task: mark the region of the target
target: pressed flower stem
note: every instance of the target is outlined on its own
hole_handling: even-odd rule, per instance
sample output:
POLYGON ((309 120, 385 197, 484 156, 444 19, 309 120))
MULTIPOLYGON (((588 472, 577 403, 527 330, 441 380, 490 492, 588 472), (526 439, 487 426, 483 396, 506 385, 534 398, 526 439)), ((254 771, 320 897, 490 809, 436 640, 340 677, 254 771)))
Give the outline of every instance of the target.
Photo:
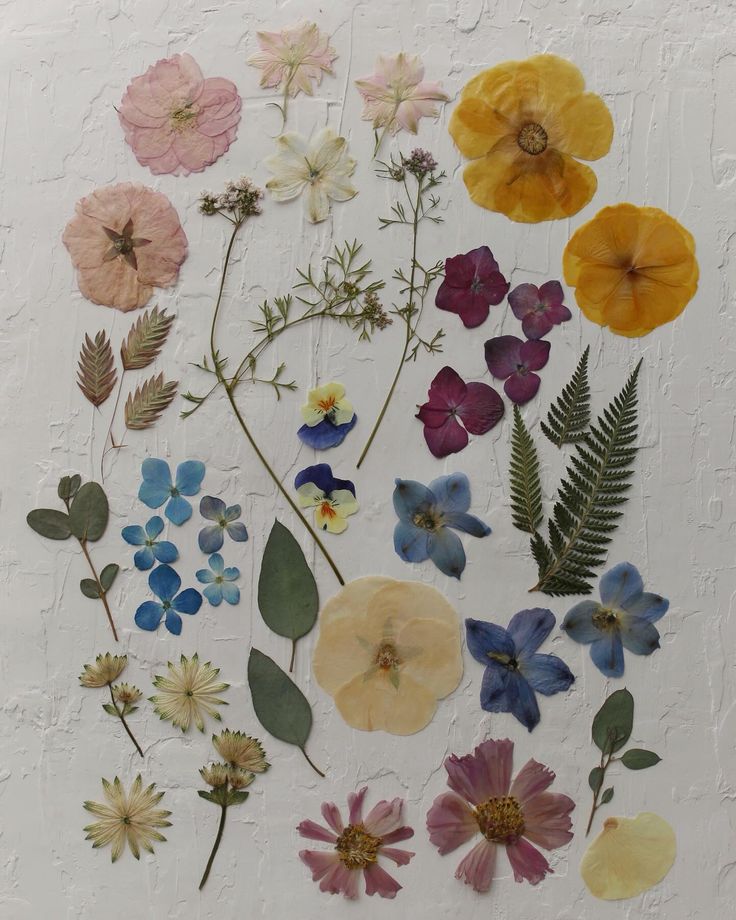
POLYGON ((214 860, 219 848, 223 834, 226 820, 227 806, 223 804, 221 807, 221 814, 217 833, 212 850, 209 857, 205 870, 199 885, 199 891, 203 888, 208 879, 214 860))
POLYGON ((235 401, 232 383, 228 383, 223 373, 217 354, 215 335, 218 316, 222 301, 223 292, 233 247, 242 221, 235 224, 226 250, 218 293, 212 320, 210 338, 210 345, 214 371, 218 380, 222 384, 234 414, 242 430, 259 460, 282 495, 308 532, 335 575, 340 585, 344 585, 345 581, 330 554, 293 499, 285 488, 261 450, 250 431, 235 401))
POLYGON ((123 368, 120 375, 114 406, 104 443, 100 464, 101 479, 104 483, 104 464, 105 458, 110 451, 122 447, 122 441, 120 445, 115 444, 114 438, 112 434, 112 429, 116 416, 122 391, 124 377, 127 369, 123 368), (107 446, 108 441, 111 441, 109 449, 107 446))
POLYGON ((106 592, 103 588, 96 570, 86 546, 86 540, 78 540, 79 544, 91 570, 99 592, 99 599, 102 601, 115 641, 119 641, 118 636, 107 599, 106 592))
POLYGON ((606 770, 612 761, 616 760, 610 752, 605 759, 603 754, 601 754, 600 765, 600 769, 603 771, 600 784, 594 793, 592 806, 585 833, 586 837, 589 835, 594 817, 599 806, 598 802, 602 789, 603 791, 606 770))
POLYGON ((112 704, 120 719, 130 739, 133 743, 140 756, 144 757, 143 751, 137 741, 129 727, 122 712, 118 707, 113 692, 112 685, 108 683, 112 704))
POLYGON ((303 755, 309 764, 320 777, 325 778, 325 773, 317 767, 308 755, 305 748, 301 747, 300 749, 303 755))
POLYGON ((296 648, 297 639, 292 639, 292 647, 289 668, 289 672, 292 673, 294 668, 296 648))

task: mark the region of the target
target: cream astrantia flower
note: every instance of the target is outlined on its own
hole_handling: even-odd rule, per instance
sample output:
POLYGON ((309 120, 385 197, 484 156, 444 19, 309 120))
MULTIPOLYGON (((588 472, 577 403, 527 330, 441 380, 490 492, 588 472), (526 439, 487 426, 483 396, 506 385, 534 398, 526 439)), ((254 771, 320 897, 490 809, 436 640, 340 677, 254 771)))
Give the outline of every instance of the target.
POLYGON ((349 180, 356 168, 356 162, 348 153, 346 139, 337 135, 328 126, 319 131, 310 139, 296 133, 287 133, 277 138, 277 152, 265 160, 265 165, 275 176, 266 183, 266 187, 277 201, 290 201, 306 191, 306 207, 308 220, 312 223, 321 222, 329 216, 330 200, 345 201, 352 199, 358 192, 349 180))
POLYGON ((440 592, 431 586, 370 575, 351 582, 327 602, 320 614, 320 633, 313 657, 314 675, 320 686, 332 696, 343 718, 352 727, 368 731, 381 730, 400 735, 412 734, 426 726, 434 715, 438 701, 456 689, 463 673, 460 623, 456 612, 440 592))
POLYGON ((111 684, 118 679, 127 666, 127 655, 118 656, 107 653, 96 656, 95 664, 84 664, 84 672, 79 678, 81 685, 87 688, 100 688, 111 684))
POLYGON ((139 773, 128 794, 116 776, 112 784, 103 778, 102 783, 107 805, 89 801, 84 802, 84 808, 101 819, 85 827, 86 839, 92 841, 94 849, 112 844, 112 862, 116 861, 123 852, 126 841, 135 858, 139 860, 141 848, 153 853, 152 841, 163 841, 167 839, 155 828, 172 826, 166 819, 172 812, 156 807, 165 793, 155 791, 155 783, 143 789, 142 779, 139 773))
POLYGON ((302 418, 309 427, 313 427, 319 424, 327 417, 334 426, 342 425, 350 422, 355 414, 352 404, 345 397, 345 388, 341 383, 331 382, 309 391, 306 404, 301 407, 302 418))
POLYGON ((189 659, 182 655, 178 666, 168 662, 168 676, 155 676, 153 685, 161 692, 150 698, 155 710, 162 720, 170 720, 175 727, 180 727, 185 733, 193 722, 200 731, 204 731, 204 713, 219 721, 221 717, 215 706, 228 704, 216 695, 229 688, 229 684, 217 681, 221 669, 212 667, 210 662, 200 664, 196 653, 189 659))
POLYGON ((113 686, 112 690, 115 701, 124 705, 130 706, 136 703, 142 696, 142 692, 136 687, 126 683, 122 683, 117 685, 113 686))
POLYGON ((228 783, 229 777, 229 769, 226 764, 218 763, 212 763, 200 769, 200 774, 205 783, 214 788, 224 786, 228 783))
POLYGON ((225 730, 218 735, 213 735, 212 741, 215 748, 228 765, 253 773, 261 773, 266 771, 270 765, 266 760, 266 754, 261 744, 257 739, 239 731, 225 730))
POLYGON ((338 56, 331 46, 329 36, 321 32, 314 22, 305 22, 293 27, 283 29, 279 32, 260 31, 255 33, 261 50, 248 58, 247 63, 262 70, 260 86, 266 88, 282 87, 286 98, 302 92, 313 96, 313 83, 320 85, 323 73, 333 74, 332 63, 338 56))
POLYGON ((242 790, 251 784, 255 779, 255 774, 240 767, 230 767, 228 771, 228 780, 231 788, 235 790, 242 790))

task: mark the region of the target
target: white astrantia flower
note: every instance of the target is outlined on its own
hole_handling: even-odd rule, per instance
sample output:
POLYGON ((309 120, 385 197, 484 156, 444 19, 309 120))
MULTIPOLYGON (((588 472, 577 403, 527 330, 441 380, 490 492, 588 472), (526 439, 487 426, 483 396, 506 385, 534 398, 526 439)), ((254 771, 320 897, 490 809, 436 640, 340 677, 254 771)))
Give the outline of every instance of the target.
POLYGON ((265 165, 274 176, 265 185, 277 201, 290 201, 306 191, 306 208, 308 220, 312 223, 321 222, 329 216, 330 200, 339 201, 351 200, 357 193, 357 189, 349 182, 357 163, 348 153, 346 139, 337 135, 331 128, 325 127, 309 139, 297 133, 286 133, 277 138, 277 152, 265 160, 265 165))

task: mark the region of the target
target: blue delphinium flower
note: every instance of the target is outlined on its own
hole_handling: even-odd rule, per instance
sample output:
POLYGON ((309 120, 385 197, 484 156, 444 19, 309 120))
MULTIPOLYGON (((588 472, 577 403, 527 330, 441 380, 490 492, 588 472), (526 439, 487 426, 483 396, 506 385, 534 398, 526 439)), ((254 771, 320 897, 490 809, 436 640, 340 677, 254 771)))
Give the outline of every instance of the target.
POLYGON ((359 510, 354 482, 334 477, 329 464, 321 463, 306 468, 295 476, 295 487, 299 496, 299 503, 302 508, 315 507, 315 522, 318 528, 336 534, 344 532, 348 525, 346 518, 359 510))
POLYGON ((341 384, 333 382, 311 390, 308 394, 308 401, 301 410, 305 424, 298 429, 298 437, 307 445, 317 450, 330 448, 339 445, 356 424, 357 418, 351 404, 345 397, 345 387, 341 384))
POLYGON ((160 507, 166 501, 165 516, 175 524, 180 526, 191 517, 192 511, 191 505, 183 496, 192 496, 199 492, 205 473, 205 465, 199 461, 185 461, 177 467, 176 480, 172 483, 170 468, 167 462, 161 459, 147 458, 142 465, 143 481, 139 489, 138 497, 147 506, 154 509, 160 507))
POLYGON ((152 568, 155 562, 166 563, 174 562, 178 557, 178 550, 172 542, 164 540, 160 541, 156 539, 162 532, 165 524, 160 516, 152 516, 144 527, 137 525, 126 526, 122 531, 122 537, 128 544, 144 547, 134 554, 134 565, 140 570, 144 571, 152 568))
POLYGON ((491 712, 510 712, 530 731, 540 722, 540 714, 535 692, 549 696, 568 689, 575 679, 568 667, 559 657, 548 654, 538 654, 537 650, 549 635, 556 622, 554 614, 549 609, 535 608, 520 611, 514 615, 505 629, 495 624, 471 619, 465 619, 468 649, 476 660, 485 666, 480 698, 482 709, 491 712))
POLYGON ((597 668, 607 677, 621 677, 624 672, 624 648, 637 655, 649 655, 659 647, 659 633, 654 624, 668 611, 669 601, 658 594, 644 592, 642 579, 637 569, 626 561, 615 566, 602 576, 599 583, 600 603, 593 601, 583 601, 574 606, 566 615, 561 627, 573 640, 583 644, 589 644, 591 657, 597 668))
POLYGON ((224 541, 224 533, 227 532, 231 539, 237 542, 243 542, 248 540, 248 534, 245 525, 237 520, 241 514, 241 508, 239 504, 227 507, 221 499, 210 496, 206 496, 201 499, 199 508, 201 516, 217 523, 205 527, 199 532, 198 541, 201 551, 208 554, 216 552, 222 548, 224 541))
POLYGON ((203 592, 211 605, 215 607, 219 606, 223 599, 232 606, 240 602, 240 589, 233 583, 241 576, 238 567, 231 567, 225 568, 223 557, 218 553, 213 553, 208 560, 209 569, 201 569, 196 572, 196 576, 199 582, 207 585, 203 592))
POLYGON ((471 502, 469 481, 465 474, 456 473, 435 479, 428 487, 416 481, 397 479, 393 497, 393 504, 399 519, 394 531, 394 546, 397 553, 403 560, 410 562, 420 562, 430 559, 445 574, 459 579, 466 565, 465 553, 460 538, 450 528, 479 537, 486 537, 492 530, 475 516, 467 513, 471 502))
POLYGON ((182 621, 179 614, 195 615, 200 608, 202 601, 201 593, 190 587, 178 594, 181 583, 180 576, 168 565, 164 564, 155 568, 148 577, 149 588, 161 601, 146 601, 138 607, 135 616, 135 622, 142 629, 155 632, 163 617, 168 631, 175 635, 180 635, 182 628, 182 621))

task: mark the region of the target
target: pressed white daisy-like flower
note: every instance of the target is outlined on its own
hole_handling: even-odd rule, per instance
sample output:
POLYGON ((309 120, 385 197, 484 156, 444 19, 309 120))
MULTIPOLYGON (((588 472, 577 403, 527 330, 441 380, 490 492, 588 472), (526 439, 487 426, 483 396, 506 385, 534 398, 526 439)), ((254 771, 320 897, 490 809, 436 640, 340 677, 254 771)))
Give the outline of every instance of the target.
POLYGON ((81 685, 87 688, 100 688, 111 684, 118 679, 127 666, 127 655, 118 656, 107 653, 96 656, 95 664, 84 664, 84 671, 79 678, 81 685))
POLYGON ((200 774, 205 783, 214 788, 218 788, 227 785, 229 778, 229 768, 226 764, 218 763, 212 763, 200 769, 200 774))
POLYGON ((236 767, 252 773, 261 773, 266 771, 270 765, 266 760, 266 754, 259 740, 239 731, 225 730, 218 735, 213 735, 212 741, 215 748, 223 759, 232 767, 236 767))
POLYGON ((153 853, 153 841, 161 842, 167 839, 155 828, 172 826, 167 819, 171 811, 155 808, 165 793, 155 791, 155 783, 143 789, 142 779, 140 773, 127 793, 117 776, 112 783, 103 778, 102 783, 107 805, 86 800, 83 807, 101 820, 84 827, 88 840, 92 840, 94 849, 111 844, 111 857, 113 863, 122 855, 126 841, 134 857, 139 860, 141 848, 153 853))
POLYGON ((154 686, 161 692, 150 698, 155 710, 162 720, 171 721, 173 725, 186 732, 193 721, 200 731, 204 731, 204 713, 219 721, 221 717, 215 706, 228 704, 216 695, 227 689, 229 684, 218 681, 220 669, 212 667, 210 662, 200 663, 196 652, 190 659, 182 654, 179 666, 168 662, 168 676, 159 675, 154 678, 154 686))
MULTIPOLYGON (((142 692, 136 687, 126 683, 122 683, 112 687, 114 700, 126 707, 132 707, 142 696, 142 692)), ((129 708, 128 712, 135 711, 129 708)))
POLYGON ((277 201, 290 201, 306 192, 306 211, 308 219, 312 224, 324 221, 329 215, 331 200, 338 201, 351 200, 358 192, 349 180, 356 168, 356 160, 349 156, 346 139, 337 135, 331 128, 325 127, 309 139, 298 133, 290 132, 277 137, 277 152, 263 161, 274 177, 266 183, 266 187, 277 201))

